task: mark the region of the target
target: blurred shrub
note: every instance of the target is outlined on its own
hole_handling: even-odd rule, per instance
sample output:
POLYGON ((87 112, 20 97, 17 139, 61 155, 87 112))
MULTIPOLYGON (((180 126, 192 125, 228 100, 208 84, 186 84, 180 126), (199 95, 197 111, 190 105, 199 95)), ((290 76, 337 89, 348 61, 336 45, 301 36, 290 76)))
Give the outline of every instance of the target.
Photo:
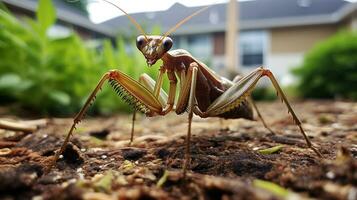
MULTIPOLYGON (((147 69, 143 56, 137 53, 128 55, 125 51, 125 44, 120 38, 115 41, 117 47, 120 51, 113 48, 111 40, 106 40, 102 42, 103 49, 100 51, 93 47, 89 47, 77 34, 73 33, 70 36, 61 38, 52 38, 47 35, 48 29, 55 23, 56 19, 55 10, 51 2, 47 0, 40 0, 36 20, 27 18, 22 21, 18 20, 1 6, 0 15, 0 102, 15 102, 20 106, 35 112, 42 114, 49 114, 62 115, 77 112, 80 108, 103 74, 111 69, 116 68, 137 79, 141 73, 145 72, 152 76, 156 76, 157 70, 146 71, 147 69)), ((119 110, 126 111, 130 110, 129 106, 122 102, 111 89, 104 87, 102 92, 98 96, 97 100, 93 106, 92 111, 97 113, 106 114, 119 110)))
POLYGON ((293 71, 300 79, 298 90, 301 95, 305 97, 320 98, 332 98, 337 97, 348 98, 356 100, 357 96, 357 32, 341 32, 316 46, 305 56, 304 63, 298 68, 293 71))
POLYGON ((262 101, 260 100, 267 101, 271 101, 277 99, 277 97, 276 93, 275 88, 271 87, 256 87, 252 92, 252 97, 255 101, 256 100, 262 101))

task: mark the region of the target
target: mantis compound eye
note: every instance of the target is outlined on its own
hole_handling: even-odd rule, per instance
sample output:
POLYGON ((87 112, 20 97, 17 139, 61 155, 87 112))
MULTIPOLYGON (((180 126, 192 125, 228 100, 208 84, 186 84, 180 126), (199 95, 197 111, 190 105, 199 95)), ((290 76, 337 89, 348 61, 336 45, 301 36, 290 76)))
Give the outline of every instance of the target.
POLYGON ((141 49, 146 42, 146 40, 145 36, 141 35, 139 36, 138 36, 136 41, 136 45, 138 49, 141 49))
POLYGON ((173 42, 171 38, 168 37, 164 39, 163 44, 164 50, 166 51, 170 50, 173 44, 173 42))

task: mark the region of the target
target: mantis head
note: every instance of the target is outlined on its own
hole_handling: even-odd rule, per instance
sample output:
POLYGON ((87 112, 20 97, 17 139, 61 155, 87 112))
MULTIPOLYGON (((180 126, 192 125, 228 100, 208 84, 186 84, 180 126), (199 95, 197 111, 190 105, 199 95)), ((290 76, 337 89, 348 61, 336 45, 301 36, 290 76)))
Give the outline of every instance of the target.
POLYGON ((157 60, 161 59, 164 54, 172 48, 173 42, 171 38, 167 36, 166 37, 158 36, 155 35, 151 36, 139 35, 136 40, 136 45, 137 47, 142 53, 146 59, 148 66, 151 66, 156 63, 157 60))
POLYGON ((190 19, 196 15, 209 8, 211 6, 206 6, 198 10, 192 14, 182 20, 173 27, 168 30, 165 34, 161 36, 155 35, 146 35, 143 29, 135 19, 131 17, 128 13, 117 5, 107 0, 102 0, 112 5, 122 11, 136 27, 142 34, 137 37, 136 42, 137 47, 142 53, 146 59, 148 66, 152 66, 154 64, 166 54, 166 52, 170 50, 173 44, 172 39, 168 35, 175 31, 179 27, 190 19))

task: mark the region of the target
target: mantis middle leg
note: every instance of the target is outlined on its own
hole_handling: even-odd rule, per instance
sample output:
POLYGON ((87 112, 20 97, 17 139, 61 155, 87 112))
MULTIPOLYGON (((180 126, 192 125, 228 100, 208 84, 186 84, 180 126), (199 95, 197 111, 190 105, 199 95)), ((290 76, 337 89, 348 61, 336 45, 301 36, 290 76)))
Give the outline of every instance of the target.
POLYGON ((263 125, 270 133, 275 134, 273 130, 269 127, 261 114, 256 104, 252 98, 250 97, 248 97, 248 101, 253 105, 253 107, 255 110, 258 116, 258 117, 262 123, 263 125))
POLYGON ((191 129, 192 121, 194 110, 196 103, 195 93, 196 87, 198 68, 198 64, 194 62, 195 63, 191 63, 187 71, 187 75, 182 74, 181 79, 183 81, 181 85, 180 92, 178 100, 176 107, 176 113, 180 113, 187 108, 188 116, 188 125, 186 141, 185 154, 185 158, 183 168, 184 177, 186 174, 187 170, 190 160, 190 149, 191 129))

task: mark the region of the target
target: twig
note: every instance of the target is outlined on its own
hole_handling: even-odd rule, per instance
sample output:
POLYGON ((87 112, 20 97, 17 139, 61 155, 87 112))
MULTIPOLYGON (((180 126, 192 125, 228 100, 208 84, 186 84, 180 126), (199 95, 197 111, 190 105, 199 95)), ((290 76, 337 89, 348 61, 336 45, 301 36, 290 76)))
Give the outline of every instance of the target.
POLYGON ((33 132, 37 130, 37 126, 35 125, 23 123, 16 122, 12 122, 3 120, 0 119, 0 129, 10 130, 15 131, 32 132, 33 132))

